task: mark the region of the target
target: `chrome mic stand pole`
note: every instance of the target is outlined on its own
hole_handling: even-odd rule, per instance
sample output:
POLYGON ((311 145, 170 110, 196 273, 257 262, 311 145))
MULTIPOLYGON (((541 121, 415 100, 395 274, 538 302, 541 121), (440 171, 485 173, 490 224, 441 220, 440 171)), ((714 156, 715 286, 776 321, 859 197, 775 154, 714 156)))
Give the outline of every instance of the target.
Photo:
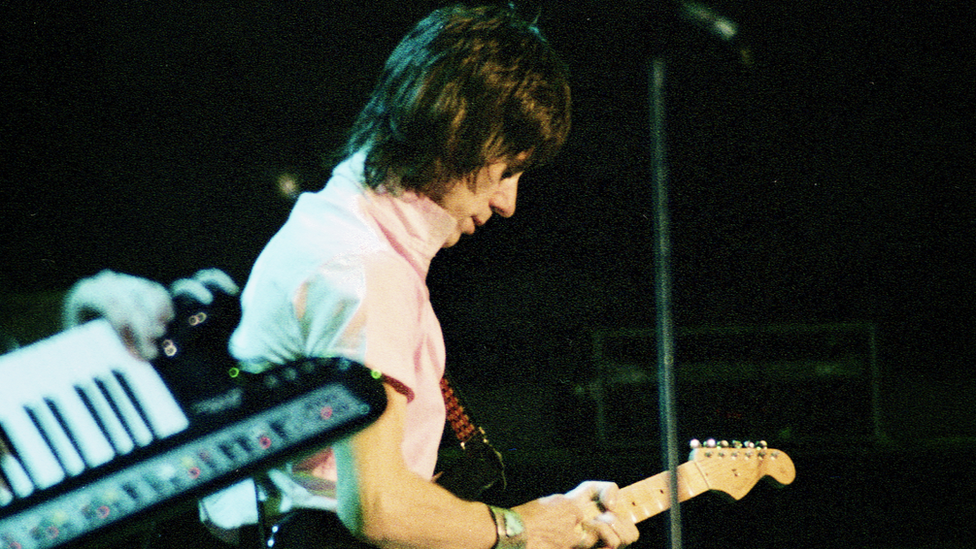
POLYGON ((649 70, 649 94, 651 137, 651 167, 654 198, 655 254, 655 285, 657 357, 659 392, 659 404, 664 460, 669 471, 670 523, 670 548, 681 549, 681 518, 678 491, 677 468, 679 464, 675 388, 673 326, 671 310, 670 241, 670 227, 668 211, 668 176, 665 145, 665 91, 666 63, 662 57, 652 59, 649 70))

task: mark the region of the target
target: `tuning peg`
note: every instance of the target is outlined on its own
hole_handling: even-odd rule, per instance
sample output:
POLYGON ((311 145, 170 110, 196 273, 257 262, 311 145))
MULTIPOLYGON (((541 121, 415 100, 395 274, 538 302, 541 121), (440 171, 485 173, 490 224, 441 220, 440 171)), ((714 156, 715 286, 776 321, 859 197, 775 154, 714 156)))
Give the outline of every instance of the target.
POLYGON ((737 449, 741 448, 743 447, 743 443, 741 441, 733 440, 732 442, 732 446, 737 449))
POLYGON ((764 449, 768 446, 766 441, 764 440, 762 440, 758 442, 758 445, 759 447, 764 449))
POLYGON ((708 448, 715 448, 717 445, 715 439, 710 438, 705 442, 705 446, 708 448))
POLYGON ((748 441, 745 443, 746 447, 751 449, 756 447, 756 445, 755 443, 751 441, 748 441))
POLYGON ((689 443, 690 448, 694 450, 695 449, 697 449, 701 447, 701 442, 697 439, 692 439, 689 443))
POLYGON ((723 448, 727 448, 730 446, 728 441, 724 440, 722 440, 719 444, 719 446, 723 448))

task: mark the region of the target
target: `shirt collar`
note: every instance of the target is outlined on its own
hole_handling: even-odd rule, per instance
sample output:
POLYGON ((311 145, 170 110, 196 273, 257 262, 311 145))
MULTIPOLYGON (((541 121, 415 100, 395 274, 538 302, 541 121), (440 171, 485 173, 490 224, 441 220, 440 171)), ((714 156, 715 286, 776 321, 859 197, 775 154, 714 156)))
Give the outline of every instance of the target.
POLYGON ((382 187, 376 190, 365 188, 363 175, 364 153, 358 153, 345 161, 336 168, 334 175, 355 183, 362 193, 366 210, 374 218, 383 234, 394 248, 425 275, 433 258, 457 229, 457 220, 427 196, 408 190, 395 193, 382 187))

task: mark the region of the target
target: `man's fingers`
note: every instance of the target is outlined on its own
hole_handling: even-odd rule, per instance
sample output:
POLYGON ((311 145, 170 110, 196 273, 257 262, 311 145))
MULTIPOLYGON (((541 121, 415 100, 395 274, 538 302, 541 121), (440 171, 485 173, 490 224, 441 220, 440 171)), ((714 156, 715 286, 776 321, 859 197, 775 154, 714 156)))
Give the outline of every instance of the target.
POLYGON ((174 298, 184 296, 198 303, 205 305, 209 305, 213 302, 214 296, 210 289, 202 282, 196 279, 180 279, 171 284, 170 293, 174 298))
POLYGON ((602 484, 599 488, 598 495, 598 500, 604 510, 611 509, 616 504, 617 496, 619 489, 616 484, 607 482, 602 484))
POLYGON ((172 302, 167 291, 162 285, 145 279, 104 270, 97 275, 77 282, 65 298, 64 315, 65 329, 94 318, 103 317, 109 321, 133 353, 148 361, 156 356, 155 340, 165 333, 166 325, 174 316, 172 302))
POLYGON ((612 512, 604 512, 592 518, 585 519, 576 527, 579 534, 579 539, 573 547, 577 549, 607 548, 616 549, 627 546, 637 541, 639 534, 637 527, 631 522, 622 520, 612 512))
POLYGON ((595 503, 600 512, 611 509, 616 504, 617 496, 619 489, 616 483, 600 481, 589 481, 582 483, 565 495, 575 500, 588 509, 590 503, 595 503))
POLYGON ((239 294, 239 288, 232 278, 220 269, 213 268, 209 269, 203 269, 194 274, 194 279, 209 287, 217 287, 226 294, 233 296, 239 294))

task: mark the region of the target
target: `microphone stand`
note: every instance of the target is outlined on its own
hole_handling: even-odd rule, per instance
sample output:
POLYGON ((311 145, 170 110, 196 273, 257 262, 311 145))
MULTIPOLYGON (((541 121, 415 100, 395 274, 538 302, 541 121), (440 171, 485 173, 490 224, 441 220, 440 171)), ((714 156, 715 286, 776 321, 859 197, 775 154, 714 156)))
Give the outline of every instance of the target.
MULTIPOLYGON (((659 391, 659 409, 664 459, 669 472, 670 520, 670 549, 681 549, 682 535, 677 473, 680 457, 678 453, 677 432, 676 385, 673 325, 671 310, 670 237, 670 223, 668 211, 668 192, 669 188, 666 152, 666 122, 665 118, 666 60, 661 54, 651 60, 648 72, 649 78, 648 85, 651 136, 651 172, 654 200, 655 244, 654 248, 657 357, 659 391)), ((738 31, 738 25, 705 5, 695 2, 680 0, 680 15, 694 25, 711 33, 726 42, 733 41, 738 31)), ((744 48, 739 50, 744 62, 748 64, 748 50, 744 48)))
POLYGON ((668 172, 666 158, 665 98, 666 62, 662 56, 651 59, 648 75, 648 88, 650 112, 651 146, 651 172, 654 200, 654 213, 655 241, 654 246, 655 278, 656 329, 659 400, 659 408, 664 459, 669 472, 670 522, 670 545, 672 549, 680 549, 682 545, 682 534, 677 471, 680 458, 678 452, 674 361, 673 322, 671 312, 670 237, 670 224, 668 210, 668 172))

